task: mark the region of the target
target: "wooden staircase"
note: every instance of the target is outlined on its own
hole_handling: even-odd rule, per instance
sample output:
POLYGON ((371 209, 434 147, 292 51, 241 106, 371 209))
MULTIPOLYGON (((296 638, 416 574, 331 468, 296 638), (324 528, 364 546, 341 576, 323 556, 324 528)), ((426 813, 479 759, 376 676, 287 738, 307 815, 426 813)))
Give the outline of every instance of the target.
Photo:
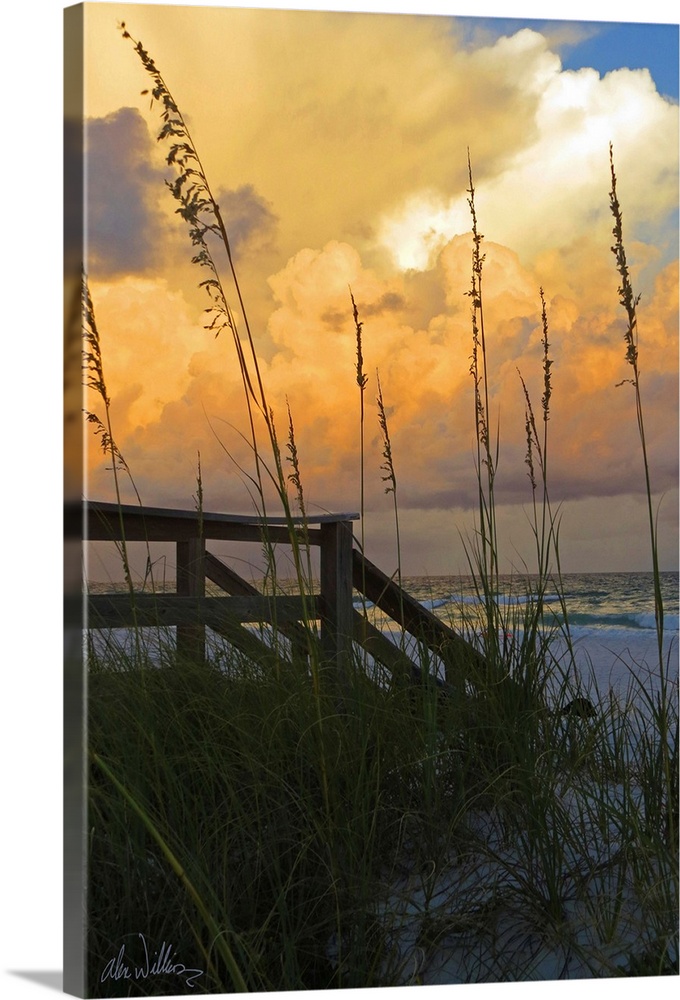
POLYGON ((65 537, 73 541, 176 542, 177 564, 176 593, 122 593, 89 595, 85 606, 81 595, 66 594, 66 625, 87 628, 177 626, 177 652, 196 660, 205 659, 205 630, 207 626, 246 656, 264 664, 272 657, 272 647, 257 635, 252 623, 266 623, 283 641, 277 655, 285 648, 293 658, 319 653, 324 660, 342 670, 357 644, 394 676, 414 682, 422 680, 422 662, 443 665, 446 681, 431 668, 427 672, 440 686, 458 685, 484 662, 481 654, 467 641, 418 602, 355 548, 351 523, 358 514, 329 514, 311 518, 262 518, 214 513, 93 502, 65 508, 65 537), (321 546, 319 593, 307 595, 265 595, 206 548, 210 539, 321 546), (409 642, 396 644, 353 605, 355 593, 363 597, 391 619, 409 642), (228 596, 205 596, 207 579, 228 596), (405 650, 414 648, 422 652, 417 662, 405 650), (321 622, 318 631, 302 623, 321 622))

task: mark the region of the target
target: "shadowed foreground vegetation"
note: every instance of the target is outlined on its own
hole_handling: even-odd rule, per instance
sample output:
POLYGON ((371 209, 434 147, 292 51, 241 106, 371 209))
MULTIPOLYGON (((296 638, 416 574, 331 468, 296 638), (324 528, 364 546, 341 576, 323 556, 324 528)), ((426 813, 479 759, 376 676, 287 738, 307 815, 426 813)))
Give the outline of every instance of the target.
MULTIPOLYGON (((521 925, 521 943, 502 953, 494 969, 468 959, 467 980, 540 978, 538 959, 548 947, 568 970, 594 975, 671 973, 677 957, 676 926, 677 800, 667 796, 657 706, 644 726, 634 706, 641 692, 630 691, 630 705, 601 701, 594 719, 548 710, 546 689, 515 669, 513 685, 489 685, 486 677, 472 678, 477 694, 469 699, 445 699, 431 680, 416 687, 373 685, 359 660, 341 702, 331 677, 316 696, 305 671, 281 663, 278 672, 233 657, 228 670, 174 662, 171 649, 161 669, 143 669, 121 652, 117 664, 110 649, 104 664, 91 663, 89 701, 91 764, 90 863, 90 974, 94 993, 123 996, 181 992, 178 976, 97 984, 106 964, 126 941, 128 954, 139 953, 137 933, 172 946, 176 962, 205 971, 197 986, 215 992, 372 986, 427 981, 428 966, 441 949, 490 947, 503 917, 521 925), (467 894, 452 890, 462 872, 470 880, 467 894)), ((574 692, 564 679, 557 689, 558 704, 567 705, 574 692)), ((669 749, 675 746, 676 714, 666 735, 669 749)), ((677 789, 677 753, 672 751, 673 788, 677 789)), ((664 707, 673 716, 673 698, 664 707)))

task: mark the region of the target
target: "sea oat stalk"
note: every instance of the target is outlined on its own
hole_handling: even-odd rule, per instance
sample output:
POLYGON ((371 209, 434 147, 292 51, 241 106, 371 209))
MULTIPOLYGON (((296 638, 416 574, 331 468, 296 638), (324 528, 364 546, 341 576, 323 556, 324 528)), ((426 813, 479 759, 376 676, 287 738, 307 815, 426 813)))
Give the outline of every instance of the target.
POLYGON ((468 151, 469 205, 472 221, 473 242, 471 288, 466 294, 471 298, 472 350, 470 373, 473 379, 477 457, 477 474, 479 517, 479 550, 475 557, 484 599, 486 626, 487 657, 492 660, 500 659, 491 652, 497 649, 499 627, 497 597, 499 590, 498 546, 494 484, 499 454, 499 434, 496 435, 495 454, 492 450, 489 423, 489 398, 486 336, 483 303, 482 280, 485 255, 481 253, 482 235, 478 229, 473 178, 469 149, 468 151))
POLYGON ((158 135, 158 141, 171 142, 165 161, 179 172, 176 180, 165 182, 173 196, 180 204, 176 211, 189 225, 191 243, 197 250, 191 262, 208 270, 209 276, 198 284, 205 289, 210 300, 205 327, 217 337, 224 329, 231 332, 244 388, 263 517, 265 503, 260 453, 258 447, 253 406, 264 421, 273 448, 275 435, 247 312, 236 270, 226 226, 186 121, 155 63, 140 42, 133 40, 123 21, 120 25, 123 38, 130 39, 145 69, 152 79, 151 101, 161 105, 163 125, 158 135), (208 242, 208 236, 216 237, 225 248, 230 272, 245 330, 250 360, 246 357, 234 313, 229 304, 217 266, 208 242))
POLYGON ((121 504, 121 486, 119 476, 121 471, 127 474, 138 501, 141 506, 141 499, 129 467, 114 438, 111 419, 111 401, 105 380, 100 338, 87 277, 82 274, 83 343, 83 367, 86 386, 100 396, 104 409, 103 419, 91 410, 84 410, 87 422, 93 425, 95 435, 99 436, 102 451, 111 458, 116 501, 119 512, 121 541, 116 542, 123 568, 126 585, 134 608, 134 590, 125 536, 121 504))
MULTIPOLYGON (((359 312, 350 286, 349 290, 356 335, 356 383, 359 389, 360 397, 360 425, 359 429, 360 445, 359 470, 360 482, 360 546, 362 558, 365 554, 365 392, 368 379, 363 367, 363 345, 362 340, 363 322, 359 318, 359 312)), ((362 561, 362 592, 361 596, 364 614, 366 614, 365 584, 365 567, 362 561)))
POLYGON ((289 401, 286 399, 288 419, 288 437, 287 448, 288 454, 287 459, 293 470, 287 477, 295 489, 299 512, 302 519, 302 523, 300 532, 306 556, 307 576, 307 583, 310 588, 312 584, 311 549, 309 539, 306 504, 303 487, 298 451, 292 414, 289 401))
POLYGON ((360 394, 360 499, 361 521, 361 548, 364 553, 364 515, 365 483, 364 475, 365 441, 365 391, 368 380, 363 368, 363 348, 362 339, 363 321, 360 321, 358 309, 351 288, 349 288, 356 335, 356 381, 360 394))
POLYGON ((632 378, 624 379, 619 385, 629 383, 634 387, 637 420, 644 470, 654 583, 655 614, 661 690, 658 707, 659 728, 661 735, 662 766, 664 773, 666 790, 668 836, 672 844, 677 836, 677 769, 673 767, 674 751, 677 755, 677 731, 675 751, 668 744, 669 727, 667 677, 663 651, 664 615, 658 552, 657 525, 653 510, 651 480, 647 450, 640 385, 637 309, 641 295, 634 295, 623 239, 622 209, 618 201, 612 144, 610 142, 609 153, 611 179, 610 206, 615 223, 612 232, 616 241, 611 248, 621 280, 618 290, 620 301, 626 313, 627 325, 624 335, 626 349, 625 358, 632 371, 632 378), (671 804, 674 798, 676 804, 674 808, 671 804))
POLYGON ((623 239, 622 212, 617 194, 612 143, 609 150, 611 181, 610 206, 615 222, 612 232, 616 240, 611 249, 616 259, 616 265, 621 281, 618 291, 621 304, 626 312, 627 322, 624 338, 626 349, 625 358, 632 371, 632 378, 622 380, 619 385, 627 383, 632 385, 635 391, 636 413, 643 460, 653 567, 655 603, 655 615, 659 657, 663 670, 663 604, 661 592, 658 558, 658 544, 655 515, 653 511, 651 481, 644 423, 642 401, 640 386, 637 310, 641 295, 634 295, 623 239))
POLYGON ((385 488, 385 494, 392 493, 394 508, 397 555, 397 568, 398 584, 401 590, 402 583, 400 535, 397 490, 397 480, 393 461, 392 448, 389 432, 387 417, 379 374, 376 368, 378 417, 383 439, 383 457, 384 461, 380 468, 383 473, 382 478, 383 482, 387 484, 385 488))

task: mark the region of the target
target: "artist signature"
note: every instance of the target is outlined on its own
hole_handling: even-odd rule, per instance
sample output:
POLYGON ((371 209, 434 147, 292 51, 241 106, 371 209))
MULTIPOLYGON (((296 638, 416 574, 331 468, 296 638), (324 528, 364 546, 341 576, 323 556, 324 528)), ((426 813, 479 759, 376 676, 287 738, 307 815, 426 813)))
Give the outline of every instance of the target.
POLYGON ((133 963, 126 954, 125 945, 122 945, 117 955, 108 962, 101 973, 100 982, 104 982, 108 979, 116 981, 123 979, 145 980, 156 976, 167 975, 175 975, 185 978, 186 986, 193 988, 195 984, 194 980, 203 974, 203 970, 187 968, 183 963, 177 961, 173 953, 173 946, 163 941, 160 948, 153 952, 153 958, 150 957, 148 944, 143 934, 139 933, 138 936, 142 943, 143 953, 143 960, 138 964, 133 963))

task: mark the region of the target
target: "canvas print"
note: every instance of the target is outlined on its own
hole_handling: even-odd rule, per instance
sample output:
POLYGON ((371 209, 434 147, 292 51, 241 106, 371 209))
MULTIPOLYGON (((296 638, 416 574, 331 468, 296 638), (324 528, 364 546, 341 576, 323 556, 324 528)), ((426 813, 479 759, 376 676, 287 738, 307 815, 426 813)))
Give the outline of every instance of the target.
POLYGON ((85 2, 65 10, 66 319, 65 988, 79 997, 128 997, 672 976, 678 975, 678 25, 85 2))

